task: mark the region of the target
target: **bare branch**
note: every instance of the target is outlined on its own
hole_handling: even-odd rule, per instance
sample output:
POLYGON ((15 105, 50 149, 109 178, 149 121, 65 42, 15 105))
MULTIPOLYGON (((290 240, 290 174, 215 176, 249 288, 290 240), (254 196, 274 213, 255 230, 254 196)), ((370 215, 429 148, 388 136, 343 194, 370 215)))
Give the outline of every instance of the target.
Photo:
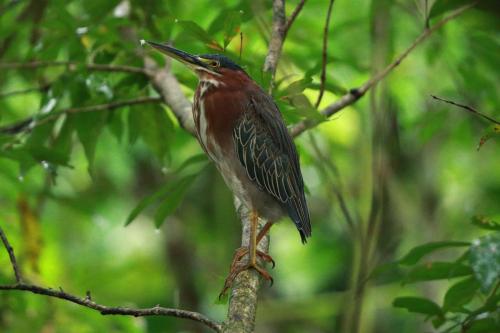
POLYGON ((17 262, 14 252, 14 250, 10 244, 2 228, 0 226, 0 237, 5 248, 6 248, 15 276, 16 281, 18 284, 23 282, 22 281, 22 275, 18 265, 17 262))
POLYGON ((434 95, 431 95, 432 98, 436 100, 440 101, 456 106, 476 115, 481 117, 497 125, 500 125, 500 121, 497 120, 487 115, 483 114, 475 109, 469 106, 457 103, 450 100, 445 99, 438 97, 434 95))
POLYGON ((271 73, 271 90, 272 88, 273 84, 277 67, 281 54, 283 44, 285 37, 285 27, 286 23, 285 8, 285 0, 274 0, 273 5, 273 21, 271 37, 269 44, 268 52, 265 61, 263 71, 271 73))
POLYGON ((90 296, 90 291, 84 298, 67 293, 61 288, 59 290, 41 287, 36 285, 23 283, 17 262, 12 248, 6 236, 0 226, 0 236, 10 258, 11 264, 15 274, 17 283, 13 285, 0 285, 0 290, 10 290, 27 291, 32 293, 61 299, 92 309, 98 311, 103 315, 127 315, 136 317, 143 316, 167 316, 188 319, 202 323, 216 332, 221 332, 221 325, 213 320, 199 313, 190 311, 172 308, 166 308, 158 306, 151 308, 138 309, 125 307, 111 307, 99 304, 93 301, 90 296))
POLYGON ((93 71, 116 72, 121 72, 139 74, 146 75, 147 73, 144 68, 131 66, 121 65, 97 64, 85 64, 76 62, 68 61, 32 61, 34 62, 18 63, 0 63, 0 69, 32 69, 48 67, 66 67, 70 70, 75 70, 82 65, 85 69, 93 71))
POLYGON ((328 38, 329 26, 332 9, 335 0, 330 0, 329 5, 327 12, 326 20, 323 33, 323 38, 322 61, 322 70, 320 78, 320 87, 319 94, 317 100, 315 104, 315 108, 317 108, 321 102, 324 93, 326 81, 327 54, 328 42, 328 38))
POLYGON ((35 127, 43 124, 55 119, 64 114, 70 114, 88 112, 94 112, 117 109, 126 106, 153 103, 159 103, 163 100, 159 97, 139 97, 139 98, 96 105, 76 108, 69 108, 59 111, 48 113, 46 115, 32 116, 12 124, 6 126, 0 127, 0 133, 11 134, 15 134, 26 131, 29 131, 35 127))
MULTIPOLYGON (((322 110, 320 113, 326 117, 330 117, 340 111, 344 108, 354 103, 366 94, 365 93, 382 80, 406 58, 410 53, 433 33, 463 13, 477 4, 477 1, 473 3, 460 8, 434 25, 429 29, 424 30, 408 48, 402 53, 390 64, 382 71, 371 78, 358 88, 352 89, 346 94, 342 96, 339 100, 322 110)), ((310 120, 306 120, 300 122, 291 129, 291 135, 294 137, 298 136, 306 130, 317 125, 319 123, 310 120)))
POLYGON ((294 10, 288 19, 284 30, 284 35, 286 36, 288 32, 295 20, 298 15, 301 11, 305 4, 306 0, 301 0, 301 1, 294 10))

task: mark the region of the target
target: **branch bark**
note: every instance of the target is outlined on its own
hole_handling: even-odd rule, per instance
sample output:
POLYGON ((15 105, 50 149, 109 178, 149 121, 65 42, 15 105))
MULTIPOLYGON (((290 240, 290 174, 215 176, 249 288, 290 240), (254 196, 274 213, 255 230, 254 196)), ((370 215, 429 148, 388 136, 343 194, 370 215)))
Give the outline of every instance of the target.
POLYGON ((0 226, 0 238, 9 255, 11 265, 15 274, 16 284, 12 285, 0 285, 0 290, 11 290, 26 291, 37 294, 62 299, 100 312, 103 315, 125 315, 137 317, 144 316, 167 316, 188 319, 198 322, 210 328, 216 332, 221 332, 221 325, 213 320, 200 313, 180 309, 160 307, 159 305, 151 308, 138 309, 125 307, 112 307, 99 304, 93 301, 89 291, 85 297, 80 297, 67 293, 60 288, 59 290, 43 287, 36 285, 24 283, 14 252, 2 228, 0 226))
MULTIPOLYGON (((410 53, 433 33, 463 13, 477 4, 477 1, 471 4, 466 5, 458 9, 434 25, 429 29, 425 29, 406 50, 399 55, 395 60, 379 73, 375 75, 358 88, 351 89, 348 93, 344 95, 337 101, 333 103, 321 111, 321 114, 328 118, 337 113, 346 107, 353 104, 362 97, 379 82, 388 76, 410 53)), ((308 129, 312 128, 319 124, 319 122, 304 120, 295 125, 290 131, 292 136, 295 137, 299 135, 308 129)))

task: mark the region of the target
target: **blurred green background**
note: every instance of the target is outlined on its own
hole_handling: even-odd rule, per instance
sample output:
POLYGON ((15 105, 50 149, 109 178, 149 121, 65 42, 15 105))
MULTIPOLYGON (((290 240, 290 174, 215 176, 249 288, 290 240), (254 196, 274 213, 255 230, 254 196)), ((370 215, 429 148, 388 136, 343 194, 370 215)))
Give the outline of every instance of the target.
MULTIPOLYGON (((293 224, 287 219, 272 228, 270 252, 278 264, 272 272, 275 286, 261 288, 255 332, 438 332, 425 318, 391 306, 394 297, 422 295, 440 304, 451 279, 415 284, 402 284, 396 272, 373 278, 373 269, 396 260, 421 243, 446 240, 472 241, 486 232, 470 224, 471 217, 480 214, 495 218, 500 217, 500 154, 492 126, 479 117, 431 98, 431 94, 463 103, 499 119, 500 24, 498 6, 487 1, 439 29, 370 94, 297 138, 314 235, 304 247, 293 224), (341 196, 352 220, 349 224, 338 201, 341 196), (480 139, 486 135, 494 136, 478 150, 480 139)), ((215 168, 200 157, 184 168, 183 162, 203 152, 194 138, 184 132, 169 109, 162 104, 145 104, 108 111, 65 115, 36 127, 33 131, 0 135, 0 223, 15 249, 25 275, 33 282, 83 296, 88 289, 96 302, 113 306, 151 307, 158 304, 198 311, 223 321, 228 305, 215 303, 235 250, 239 246, 241 229, 229 192, 215 168), (167 193, 144 209, 130 225, 124 226, 133 209, 144 199, 162 188, 167 193)), ((264 87, 270 83, 261 70, 265 58, 272 20, 271 1, 229 0, 178 1, 126 0, 122 1, 2 0, 0 4, 0 62, 72 61, 75 65, 28 68, 0 67, 0 127, 33 115, 38 117, 70 107, 90 106, 158 94, 142 74, 91 71, 78 64, 93 63, 144 67, 138 39, 169 41, 188 52, 221 52, 206 44, 211 40, 228 47, 224 52, 240 63, 264 87), (34 88, 26 94, 12 93, 34 88)), ((357 87, 392 61, 425 29, 427 20, 431 25, 465 1, 351 1, 335 1, 330 25, 327 88, 319 110, 331 104, 351 88, 357 87)), ((110 317, 60 300, 15 291, 0 293, 0 332, 206 332, 199 324, 176 318, 152 317, 146 318, 110 317)), ((328 1, 309 0, 289 31, 278 70, 275 97, 289 124, 320 117, 312 107, 318 94, 323 31, 328 1)), ((191 99, 197 79, 176 62, 171 67, 191 99)), ((12 283, 13 275, 3 247, 0 253, 0 284, 12 283)), ((445 260, 459 256, 460 250, 452 249, 437 253, 434 258, 445 260)), ((299 1, 287 1, 288 16, 299 1)), ((163 57, 146 50, 161 65, 163 57)))

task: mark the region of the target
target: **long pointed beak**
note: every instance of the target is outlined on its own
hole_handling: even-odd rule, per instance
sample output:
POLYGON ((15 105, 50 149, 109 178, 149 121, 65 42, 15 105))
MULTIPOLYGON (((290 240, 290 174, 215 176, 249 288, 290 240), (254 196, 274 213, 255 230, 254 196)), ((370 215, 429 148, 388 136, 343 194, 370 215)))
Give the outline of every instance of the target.
POLYGON ((185 52, 167 45, 161 44, 155 42, 149 41, 144 41, 149 45, 172 58, 173 58, 183 63, 194 70, 197 67, 207 68, 207 65, 204 63, 196 56, 185 52))

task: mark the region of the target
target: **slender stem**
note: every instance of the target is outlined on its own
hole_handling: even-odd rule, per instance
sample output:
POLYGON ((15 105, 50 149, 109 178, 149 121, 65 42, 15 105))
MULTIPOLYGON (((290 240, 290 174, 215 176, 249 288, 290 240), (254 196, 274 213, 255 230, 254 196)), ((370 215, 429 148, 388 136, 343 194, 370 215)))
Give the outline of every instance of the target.
POLYGON ((321 102, 324 93, 326 81, 327 54, 328 42, 328 36, 330 19, 333 6, 335 0, 330 0, 328 9, 327 11, 326 20, 323 33, 323 38, 322 61, 322 69, 320 79, 320 88, 318 97, 315 106, 317 108, 321 102))
MULTIPOLYGON (((471 4, 461 7, 434 25, 429 29, 425 29, 406 50, 399 55, 395 60, 379 73, 375 75, 358 88, 352 89, 346 94, 342 96, 339 100, 333 103, 321 111, 321 114, 326 117, 330 117, 343 109, 359 100, 369 90, 377 83, 382 80, 398 66, 410 53, 433 33, 477 4, 477 1, 471 4)), ((291 129, 291 134, 294 138, 307 130, 318 125, 318 122, 307 120, 300 122, 291 129)))
POLYGON ((434 95, 431 95, 432 98, 436 100, 440 101, 456 106, 476 115, 485 119, 497 125, 500 125, 500 121, 497 120, 489 116, 484 114, 469 106, 457 103, 453 101, 441 98, 434 95))
POLYGON ((159 97, 141 97, 133 99, 104 104, 75 108, 69 108, 39 116, 32 116, 12 124, 6 126, 0 127, 0 133, 15 134, 22 132, 29 131, 35 127, 43 124, 55 119, 64 114, 69 114, 110 110, 127 106, 151 103, 159 103, 163 100, 159 97))
POLYGON ((84 64, 76 62, 68 61, 33 61, 31 62, 16 62, 8 63, 0 62, 0 69, 32 69, 50 67, 66 67, 71 70, 76 70, 79 66, 83 66, 85 69, 95 71, 116 72, 120 72, 140 74, 147 75, 145 68, 123 65, 95 64, 84 64))
POLYGON ((284 29, 284 35, 286 36, 289 30, 293 24, 295 20, 303 8, 305 4, 306 0, 301 0, 299 4, 296 7, 288 19, 286 23, 286 25, 284 29))
POLYGON ((18 284, 23 282, 22 281, 22 275, 18 265, 17 262, 14 252, 14 250, 10 244, 2 228, 0 226, 0 237, 5 248, 9 256, 10 261, 15 275, 15 279, 18 284))

